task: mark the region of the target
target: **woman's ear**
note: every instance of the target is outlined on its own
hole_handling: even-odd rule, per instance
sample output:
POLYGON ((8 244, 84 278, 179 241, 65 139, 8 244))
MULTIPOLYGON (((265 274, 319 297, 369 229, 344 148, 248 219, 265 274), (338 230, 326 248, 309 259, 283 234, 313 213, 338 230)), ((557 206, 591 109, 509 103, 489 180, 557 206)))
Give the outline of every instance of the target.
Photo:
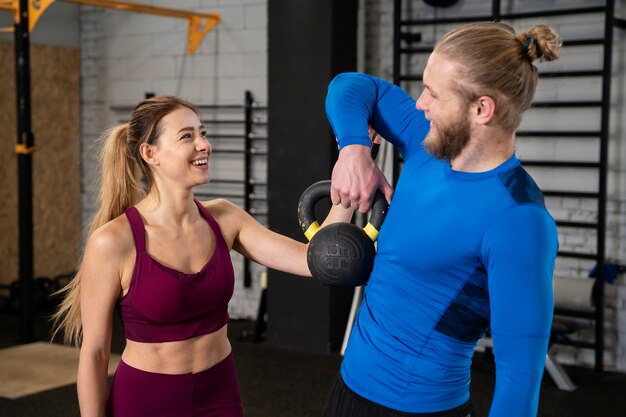
POLYGON ((155 166, 159 166, 159 161, 157 155, 156 148, 151 145, 146 143, 142 143, 139 148, 139 152, 141 156, 147 164, 155 166))
POLYGON ((476 123, 480 125, 485 125, 489 123, 493 118, 495 114, 495 110, 496 104, 492 97, 488 96, 480 96, 474 103, 474 111, 473 115, 476 123))

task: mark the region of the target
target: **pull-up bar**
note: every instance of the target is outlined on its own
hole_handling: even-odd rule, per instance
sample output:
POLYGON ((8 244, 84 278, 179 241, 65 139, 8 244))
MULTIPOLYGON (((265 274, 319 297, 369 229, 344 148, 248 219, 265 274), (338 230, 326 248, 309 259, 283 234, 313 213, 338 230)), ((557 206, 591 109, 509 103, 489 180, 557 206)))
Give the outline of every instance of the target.
MULTIPOLYGON (((204 38, 220 21, 221 17, 219 13, 205 13, 138 4, 118 1, 106 0, 57 0, 64 2, 89 5, 97 7, 108 8, 122 11, 126 11, 186 19, 188 22, 188 30, 187 49, 188 53, 193 54, 204 38)), ((29 24, 28 27, 29 33, 32 31, 40 17, 45 11, 56 0, 29 0, 28 5, 29 24)), ((14 18, 16 25, 20 23, 19 0, 0 0, 0 10, 12 11, 14 14, 14 18)), ((7 32, 13 31, 13 28, 3 28, 2 31, 7 32)))

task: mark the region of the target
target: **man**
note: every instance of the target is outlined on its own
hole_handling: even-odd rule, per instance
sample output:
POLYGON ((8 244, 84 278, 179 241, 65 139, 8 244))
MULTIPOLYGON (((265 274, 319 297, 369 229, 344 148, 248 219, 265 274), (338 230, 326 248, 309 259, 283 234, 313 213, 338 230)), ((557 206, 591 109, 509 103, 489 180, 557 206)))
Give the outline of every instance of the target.
POLYGON ((489 415, 511 417, 535 416, 553 312, 552 275, 558 244, 555 223, 545 208, 542 193, 515 156, 515 131, 534 94, 538 78, 533 60, 557 60, 561 42, 550 28, 540 25, 520 34, 504 23, 480 23, 463 26, 448 33, 436 45, 423 73, 424 90, 416 102, 397 86, 376 78, 358 73, 341 74, 330 84, 326 103, 327 113, 341 150, 332 175, 332 203, 366 212, 378 187, 392 203, 378 239, 378 251, 338 377, 330 391, 324 417, 379 416, 476 416, 469 398, 470 367, 475 345, 487 329, 492 334, 496 366, 496 386, 489 415), (402 152, 404 164, 395 192, 369 156, 369 125, 402 152))

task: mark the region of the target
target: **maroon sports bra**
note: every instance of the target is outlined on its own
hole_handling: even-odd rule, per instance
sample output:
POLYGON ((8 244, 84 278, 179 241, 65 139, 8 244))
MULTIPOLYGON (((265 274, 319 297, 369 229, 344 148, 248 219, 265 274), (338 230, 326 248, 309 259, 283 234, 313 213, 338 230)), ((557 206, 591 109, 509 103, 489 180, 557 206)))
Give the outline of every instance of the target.
POLYGON ((218 224, 200 202, 195 200, 200 212, 210 226, 216 241, 214 255, 198 273, 186 274, 161 264, 146 252, 145 230, 142 218, 135 207, 128 208, 125 212, 131 226, 136 248, 136 258, 133 274, 128 292, 118 302, 118 311, 122 321, 125 337, 131 341, 154 343, 184 340, 216 331, 229 322, 228 303, 232 296, 234 288, 234 273, 229 251, 218 224))

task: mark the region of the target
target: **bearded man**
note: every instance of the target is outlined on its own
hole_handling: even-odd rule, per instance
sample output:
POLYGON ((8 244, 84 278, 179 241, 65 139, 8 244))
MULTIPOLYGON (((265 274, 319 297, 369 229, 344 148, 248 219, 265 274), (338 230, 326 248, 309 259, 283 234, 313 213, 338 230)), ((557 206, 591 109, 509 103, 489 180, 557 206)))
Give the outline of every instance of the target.
POLYGON ((496 386, 488 416, 528 417, 537 415, 540 382, 543 372, 553 312, 552 275, 558 244, 556 224, 544 206, 543 194, 515 155, 515 132, 534 97, 538 76, 533 60, 557 60, 561 43, 556 32, 542 24, 520 33, 502 22, 468 24, 444 35, 431 53, 423 74, 423 91, 416 101, 396 85, 368 75, 356 73, 339 74, 329 86, 325 109, 341 150, 333 171, 331 193, 332 203, 366 212, 377 188, 381 190, 391 205, 379 235, 377 256, 350 337, 340 371, 331 387, 324 413, 324 417, 476 416, 469 394, 471 360, 477 342, 488 329, 492 337, 496 364, 496 386), (370 157, 368 125, 396 147, 403 156, 404 164, 395 191, 370 157))

